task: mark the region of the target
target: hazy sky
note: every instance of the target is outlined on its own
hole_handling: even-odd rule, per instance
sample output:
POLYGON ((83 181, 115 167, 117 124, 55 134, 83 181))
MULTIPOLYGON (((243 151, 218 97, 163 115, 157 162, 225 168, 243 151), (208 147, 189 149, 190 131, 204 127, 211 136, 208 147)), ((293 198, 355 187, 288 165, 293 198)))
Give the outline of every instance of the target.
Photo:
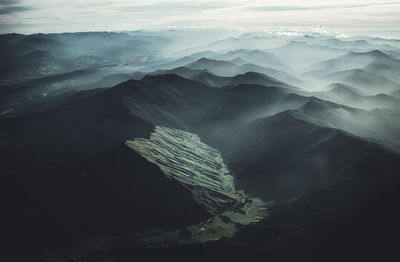
POLYGON ((22 33, 80 31, 107 30, 128 30, 161 28, 190 27, 237 28, 252 30, 257 30, 279 26, 293 27, 319 25, 336 30, 366 32, 371 31, 400 31, 400 1, 380 0, 285 0, 270 0, 266 1, 256 0, 217 0, 211 1, 205 0, 187 1, 175 0, 169 1, 155 0, 130 1, 126 0, 0 0, 0 32, 18 32, 22 33))

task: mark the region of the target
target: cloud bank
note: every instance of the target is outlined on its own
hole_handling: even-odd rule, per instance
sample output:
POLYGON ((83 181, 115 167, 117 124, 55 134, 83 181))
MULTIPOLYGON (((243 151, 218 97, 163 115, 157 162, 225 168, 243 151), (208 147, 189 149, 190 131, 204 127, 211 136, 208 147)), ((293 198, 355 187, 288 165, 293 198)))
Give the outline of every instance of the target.
POLYGON ((276 26, 309 26, 319 24, 332 28, 343 30, 364 31, 377 31, 381 30, 396 31, 400 26, 400 2, 374 0, 374 1, 347 0, 325 1, 309 0, 295 1, 291 0, 271 1, 221 0, 213 1, 205 0, 189 1, 175 0, 171 1, 155 0, 144 1, 112 0, 56 0, 52 1, 42 0, 1 0, 0 5, 0 32, 19 32, 23 33, 81 31, 114 30, 120 31, 125 30, 178 28, 193 27, 246 29, 258 30, 276 26))

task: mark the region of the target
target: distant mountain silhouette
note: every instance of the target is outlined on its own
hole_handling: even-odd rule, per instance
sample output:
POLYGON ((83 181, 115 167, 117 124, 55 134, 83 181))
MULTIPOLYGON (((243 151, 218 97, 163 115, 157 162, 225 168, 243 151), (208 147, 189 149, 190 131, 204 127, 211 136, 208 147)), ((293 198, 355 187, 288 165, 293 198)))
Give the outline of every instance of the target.
POLYGON ((358 69, 363 69, 371 73, 377 74, 377 73, 383 76, 399 80, 398 76, 394 72, 400 68, 400 61, 388 55, 381 51, 377 50, 366 52, 352 52, 348 54, 329 60, 321 62, 310 67, 308 72, 304 75, 316 76, 324 74, 332 73, 336 71, 340 71, 358 69))
POLYGON ((389 92, 400 88, 400 84, 391 80, 384 76, 379 76, 361 69, 354 69, 348 70, 335 72, 331 74, 326 75, 325 78, 333 81, 342 82, 356 87, 361 90, 367 94, 376 94, 380 93, 389 92))
POLYGON ((215 60, 211 59, 202 58, 194 62, 185 66, 191 69, 206 69, 209 71, 221 76, 234 76, 238 74, 242 74, 248 72, 256 72, 268 75, 281 81, 294 85, 301 83, 301 80, 300 80, 288 73, 281 71, 248 63, 249 64, 238 65, 225 61, 215 60))
POLYGON ((219 60, 223 60, 228 61, 239 58, 246 62, 240 64, 250 63, 267 67, 272 68, 283 71, 291 71, 290 67, 284 64, 282 60, 276 56, 270 53, 264 51, 258 50, 246 50, 240 49, 242 50, 237 50, 231 51, 227 53, 215 56, 212 58, 219 60))
POLYGON ((328 86, 329 90, 321 92, 314 92, 313 94, 316 96, 329 101, 346 105, 358 108, 368 109, 375 108, 395 108, 399 106, 399 100, 391 96, 383 94, 379 94, 371 96, 361 95, 362 91, 355 88, 351 86, 339 83, 333 83, 328 86))

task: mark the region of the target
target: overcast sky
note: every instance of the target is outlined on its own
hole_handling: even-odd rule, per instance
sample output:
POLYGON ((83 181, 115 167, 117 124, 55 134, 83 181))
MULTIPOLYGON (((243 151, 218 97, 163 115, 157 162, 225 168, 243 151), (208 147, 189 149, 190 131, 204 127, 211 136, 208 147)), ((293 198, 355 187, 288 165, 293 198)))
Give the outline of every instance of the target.
POLYGON ((374 32, 378 31, 400 31, 400 1, 380 0, 270 0, 266 1, 258 0, 216 0, 212 1, 204 0, 189 1, 175 0, 170 1, 156 0, 29 0, 0 0, 0 33, 13 32, 26 33, 53 32, 95 31, 102 30, 111 31, 170 28, 193 27, 232 28, 236 29, 259 30, 281 26, 288 27, 295 27, 320 25, 340 31, 374 32))

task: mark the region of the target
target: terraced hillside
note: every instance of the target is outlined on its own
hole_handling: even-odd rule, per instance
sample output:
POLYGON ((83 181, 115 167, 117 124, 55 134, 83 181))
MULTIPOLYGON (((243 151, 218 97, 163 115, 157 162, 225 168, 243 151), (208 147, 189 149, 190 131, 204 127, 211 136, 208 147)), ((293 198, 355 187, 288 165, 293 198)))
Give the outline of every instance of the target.
POLYGON ((208 210, 214 216, 209 219, 198 224, 177 231, 149 236, 141 240, 143 244, 160 245, 166 245, 172 242, 177 242, 181 244, 186 244, 213 241, 226 237, 233 237, 240 228, 236 224, 247 225, 260 221, 266 216, 266 204, 261 199, 248 197, 243 191, 236 190, 233 176, 224 163, 219 151, 201 142, 197 135, 177 129, 157 126, 149 139, 139 138, 125 142, 128 146, 137 152, 150 162, 158 166, 165 174, 169 178, 178 182, 191 191, 194 199, 208 210))

